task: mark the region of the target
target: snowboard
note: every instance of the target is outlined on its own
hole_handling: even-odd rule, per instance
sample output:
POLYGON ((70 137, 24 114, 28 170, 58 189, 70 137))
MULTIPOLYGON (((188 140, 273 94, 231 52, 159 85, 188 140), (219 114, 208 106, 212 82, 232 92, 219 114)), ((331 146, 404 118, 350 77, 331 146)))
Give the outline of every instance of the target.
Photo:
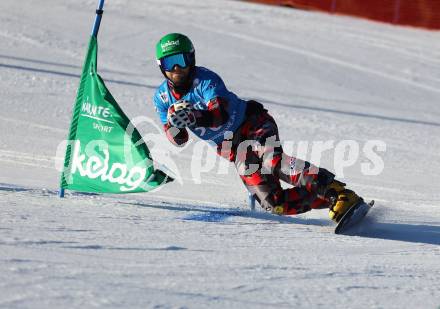
POLYGON ((345 232, 362 221, 374 204, 374 199, 368 203, 362 200, 353 206, 346 212, 337 225, 335 229, 335 234, 341 234, 345 232))

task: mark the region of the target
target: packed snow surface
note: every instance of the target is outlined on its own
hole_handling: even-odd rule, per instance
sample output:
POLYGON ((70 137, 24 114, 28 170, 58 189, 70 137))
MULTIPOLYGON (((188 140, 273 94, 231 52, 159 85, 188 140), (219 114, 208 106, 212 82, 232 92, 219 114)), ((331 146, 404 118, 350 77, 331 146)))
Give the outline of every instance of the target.
POLYGON ((19 1, 1 0, 0 8, 0 308, 439 308, 440 301, 440 33, 389 25, 351 18, 233 1, 159 0, 141 1, 115 0, 107 2, 99 36, 99 72, 123 109, 131 119, 142 119, 139 129, 149 144, 154 158, 174 172, 179 179, 155 192, 131 195, 94 195, 69 192, 64 200, 57 197, 59 174, 55 164, 62 158, 64 149, 58 145, 67 137, 71 113, 97 0, 66 1, 48 0, 19 1), (182 150, 165 142, 150 98, 163 78, 155 63, 155 42, 167 32, 181 32, 190 36, 196 46, 197 64, 211 68, 221 75, 229 89, 245 99, 256 99, 264 104, 277 121, 287 152, 312 161, 338 173, 338 177, 368 200, 375 199, 376 204, 365 221, 348 235, 337 236, 325 210, 317 210, 294 217, 279 217, 247 209, 246 191, 233 167, 225 161, 208 162, 203 158, 209 151, 195 140, 182 150), (382 146, 374 150, 384 164, 378 176, 364 170, 373 163, 363 147, 372 141, 382 146), (321 157, 312 154, 321 141, 330 145, 321 157), (342 157, 338 154, 344 145, 359 145, 358 151, 348 149, 342 157), (345 168, 337 162, 354 158, 345 168))

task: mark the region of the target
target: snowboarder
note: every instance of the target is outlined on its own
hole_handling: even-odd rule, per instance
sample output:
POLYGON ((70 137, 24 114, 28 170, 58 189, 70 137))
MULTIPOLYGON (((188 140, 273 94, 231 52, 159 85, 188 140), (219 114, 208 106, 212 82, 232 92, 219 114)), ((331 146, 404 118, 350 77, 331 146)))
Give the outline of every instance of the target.
POLYGON ((277 124, 262 104, 255 101, 244 101, 228 90, 220 77, 215 73, 205 68, 196 65, 194 46, 187 36, 177 33, 170 33, 161 38, 156 46, 156 57, 160 70, 166 78, 156 91, 153 100, 167 137, 175 146, 183 146, 188 140, 188 129, 202 139, 215 144, 218 154, 234 163, 244 184, 264 209, 280 215, 292 215, 306 212, 312 209, 329 208, 329 217, 337 223, 350 207, 363 199, 354 192, 345 188, 345 184, 334 179, 335 175, 323 168, 319 168, 307 162, 284 154, 280 144, 277 124), (280 180, 290 184, 292 188, 282 189, 280 180))

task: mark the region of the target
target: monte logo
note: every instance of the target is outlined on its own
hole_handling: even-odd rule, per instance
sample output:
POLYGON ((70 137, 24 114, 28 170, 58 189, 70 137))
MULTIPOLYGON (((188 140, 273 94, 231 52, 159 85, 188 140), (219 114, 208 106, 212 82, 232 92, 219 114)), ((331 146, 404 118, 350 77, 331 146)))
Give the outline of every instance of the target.
POLYGON ((81 112, 84 113, 89 116, 98 117, 108 118, 112 116, 111 115, 110 108, 104 106, 94 105, 90 102, 88 96, 86 100, 82 103, 81 112))
POLYGON ((161 47, 164 52, 168 51, 174 47, 175 47, 180 45, 180 41, 178 40, 174 41, 167 41, 166 43, 162 43, 161 46, 161 47))

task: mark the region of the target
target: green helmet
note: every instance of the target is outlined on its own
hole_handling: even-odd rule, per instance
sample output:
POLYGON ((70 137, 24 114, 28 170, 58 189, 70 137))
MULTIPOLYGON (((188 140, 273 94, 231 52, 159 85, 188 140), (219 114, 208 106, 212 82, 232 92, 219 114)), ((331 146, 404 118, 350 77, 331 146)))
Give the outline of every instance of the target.
POLYGON ((194 65, 195 63, 195 50, 193 45, 190 39, 186 36, 182 34, 178 33, 170 33, 161 38, 156 45, 156 58, 159 65, 160 65, 160 60, 164 57, 180 53, 190 53, 194 58, 194 65))

